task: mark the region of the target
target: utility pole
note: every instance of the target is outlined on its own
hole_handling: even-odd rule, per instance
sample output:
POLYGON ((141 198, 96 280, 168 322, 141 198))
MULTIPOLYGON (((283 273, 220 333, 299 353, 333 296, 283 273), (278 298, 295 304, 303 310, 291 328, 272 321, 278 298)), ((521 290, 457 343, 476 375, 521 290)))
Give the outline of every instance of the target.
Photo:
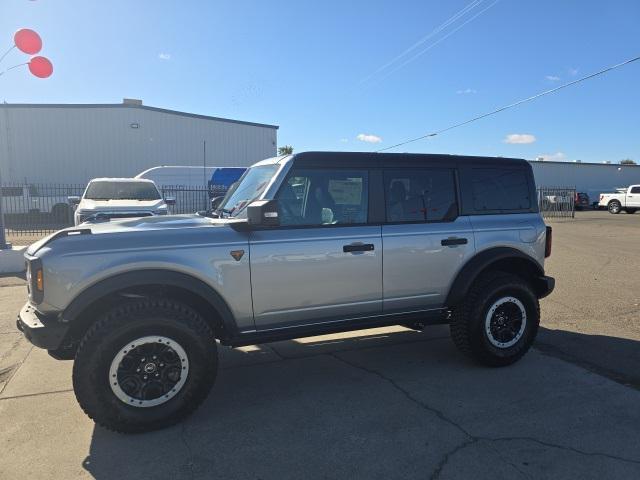
POLYGON ((206 140, 203 140, 203 182, 205 189, 206 192, 204 204, 204 210, 208 210, 207 204, 208 202, 209 195, 207 182, 206 177, 206 140))

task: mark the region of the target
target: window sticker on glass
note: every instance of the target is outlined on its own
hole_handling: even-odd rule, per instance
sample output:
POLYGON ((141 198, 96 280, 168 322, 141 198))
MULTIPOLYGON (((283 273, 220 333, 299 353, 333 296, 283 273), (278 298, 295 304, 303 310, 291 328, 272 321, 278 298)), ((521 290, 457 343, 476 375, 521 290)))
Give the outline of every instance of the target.
POLYGON ((341 205, 360 205, 362 196, 362 178, 349 178, 343 180, 331 179, 329 182, 328 190, 335 203, 341 205))

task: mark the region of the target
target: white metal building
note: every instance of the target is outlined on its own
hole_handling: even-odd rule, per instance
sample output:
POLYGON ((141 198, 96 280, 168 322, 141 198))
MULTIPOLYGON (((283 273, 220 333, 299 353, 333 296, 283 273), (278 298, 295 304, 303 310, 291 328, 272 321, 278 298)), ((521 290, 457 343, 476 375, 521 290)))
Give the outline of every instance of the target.
POLYGON ((532 166, 537 186, 554 187, 575 187, 578 192, 584 192, 588 194, 592 202, 598 200, 599 193, 612 191, 616 188, 640 183, 640 165, 602 164, 593 163, 567 162, 530 161, 532 166))
POLYGON ((161 165, 183 165, 234 166, 245 167, 262 159, 275 156, 277 146, 277 126, 192 114, 146 106, 139 100, 126 99, 120 104, 0 104, 0 174, 2 182, 49 183, 84 183, 95 177, 131 177, 148 168, 161 165))

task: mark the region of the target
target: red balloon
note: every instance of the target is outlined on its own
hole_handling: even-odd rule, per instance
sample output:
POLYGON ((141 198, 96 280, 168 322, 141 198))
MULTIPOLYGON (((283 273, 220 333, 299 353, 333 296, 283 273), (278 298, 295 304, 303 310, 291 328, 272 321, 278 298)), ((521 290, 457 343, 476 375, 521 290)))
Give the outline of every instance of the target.
POLYGON ((14 42, 18 49, 27 54, 33 55, 41 51, 42 45, 42 41, 39 35, 34 31, 30 29, 20 29, 15 33, 14 38, 14 42))
POLYGON ((53 66, 51 62, 45 57, 41 56, 35 56, 37 57, 32 57, 28 65, 30 72, 35 76, 41 78, 46 78, 50 76, 53 72, 53 66))

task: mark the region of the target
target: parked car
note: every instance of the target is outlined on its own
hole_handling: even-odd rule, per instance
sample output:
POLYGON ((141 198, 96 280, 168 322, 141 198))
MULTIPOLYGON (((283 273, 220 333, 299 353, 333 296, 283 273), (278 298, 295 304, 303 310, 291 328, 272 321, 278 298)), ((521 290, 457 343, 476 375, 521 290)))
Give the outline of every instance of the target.
POLYGON ((8 215, 19 214, 49 214, 57 221, 64 223, 71 218, 71 209, 67 201, 67 197, 56 192, 51 192, 41 189, 36 185, 24 184, 2 186, 0 190, 3 200, 3 204, 4 214, 8 215))
POLYGON ((575 197, 575 210, 579 210, 588 209, 590 206, 590 202, 588 194, 583 192, 576 192, 575 197))
POLYGON ((420 329, 432 324, 449 323, 453 341, 462 353, 487 366, 505 366, 518 361, 531 347, 539 326, 539 300, 554 289, 554 279, 545 275, 544 262, 551 252, 551 232, 538 211, 532 167, 524 160, 434 155, 309 152, 264 160, 249 168, 219 207, 220 218, 190 215, 93 223, 63 230, 30 246, 25 255, 28 267, 28 301, 19 314, 18 326, 35 346, 43 347, 56 358, 74 358, 73 387, 82 409, 99 424, 119 432, 139 432, 161 428, 178 422, 205 400, 215 381, 217 366, 216 339, 223 345, 239 346, 342 331, 398 324, 420 329))
POLYGON ((90 181, 81 197, 71 196, 68 199, 71 204, 77 205, 74 216, 74 224, 78 225, 89 220, 103 220, 115 218, 125 218, 164 215, 168 213, 168 205, 175 203, 173 198, 163 198, 154 182, 150 180, 126 178, 97 178, 90 181))
POLYGON ((631 214, 636 212, 640 207, 640 185, 633 185, 623 188, 618 188, 616 193, 604 193, 600 194, 599 206, 607 208, 610 213, 617 214, 623 210, 631 214))

